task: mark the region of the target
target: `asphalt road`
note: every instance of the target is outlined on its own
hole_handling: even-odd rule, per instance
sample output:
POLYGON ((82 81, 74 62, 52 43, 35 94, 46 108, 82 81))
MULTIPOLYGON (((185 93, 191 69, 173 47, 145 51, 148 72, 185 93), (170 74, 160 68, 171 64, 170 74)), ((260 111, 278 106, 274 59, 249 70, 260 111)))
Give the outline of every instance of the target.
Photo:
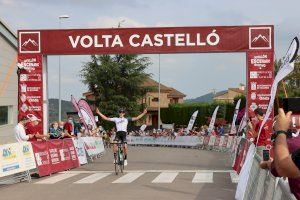
POLYGON ((165 200, 169 199, 173 200, 182 199, 187 200, 191 199, 212 200, 217 200, 221 199, 225 200, 234 199, 237 177, 230 168, 229 159, 229 155, 224 153, 201 150, 180 148, 150 147, 130 147, 128 159, 129 164, 126 168, 124 173, 117 176, 113 173, 112 154, 110 150, 106 152, 104 156, 93 163, 80 167, 80 168, 46 177, 35 179, 30 183, 20 183, 12 185, 0 187, 0 199, 3 200, 51 200, 97 200, 101 199, 108 200, 114 199, 135 200, 165 200))

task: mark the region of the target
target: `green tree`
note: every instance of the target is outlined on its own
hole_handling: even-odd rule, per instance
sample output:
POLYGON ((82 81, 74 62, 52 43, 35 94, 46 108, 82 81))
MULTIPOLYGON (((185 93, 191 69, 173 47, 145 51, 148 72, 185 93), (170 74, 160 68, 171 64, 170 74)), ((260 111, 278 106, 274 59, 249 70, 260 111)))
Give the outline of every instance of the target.
MULTIPOLYGON (((294 71, 283 80, 283 83, 281 82, 278 87, 278 95, 279 97, 283 97, 284 96, 284 92, 283 85, 284 84, 286 90, 289 97, 295 97, 300 96, 300 56, 298 55, 295 61, 294 71)), ((275 73, 276 75, 278 71, 281 64, 282 64, 282 60, 280 59, 277 61, 275 61, 275 73)))
POLYGON ((95 105, 98 106, 103 113, 109 116, 115 116, 120 107, 126 108, 129 115, 136 115, 141 109, 142 105, 138 103, 150 88, 141 87, 144 80, 151 75, 145 72, 146 68, 151 64, 148 57, 141 57, 137 55, 91 55, 91 61, 84 64, 80 74, 83 83, 87 85, 89 89, 95 95, 95 105))

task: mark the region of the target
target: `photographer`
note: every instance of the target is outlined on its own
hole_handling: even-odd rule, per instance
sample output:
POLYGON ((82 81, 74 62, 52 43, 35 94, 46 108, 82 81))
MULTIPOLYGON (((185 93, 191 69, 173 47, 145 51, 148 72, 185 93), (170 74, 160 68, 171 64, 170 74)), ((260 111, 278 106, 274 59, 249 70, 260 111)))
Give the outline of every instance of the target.
POLYGON ((274 127, 275 132, 273 136, 275 138, 274 155, 274 159, 270 159, 269 161, 264 161, 260 164, 261 168, 266 169, 270 169, 273 175, 277 177, 288 177, 290 189, 297 199, 300 199, 300 136, 293 137, 291 132, 289 131, 291 124, 291 116, 292 112, 285 113, 283 109, 279 109, 278 113, 277 120, 274 127))

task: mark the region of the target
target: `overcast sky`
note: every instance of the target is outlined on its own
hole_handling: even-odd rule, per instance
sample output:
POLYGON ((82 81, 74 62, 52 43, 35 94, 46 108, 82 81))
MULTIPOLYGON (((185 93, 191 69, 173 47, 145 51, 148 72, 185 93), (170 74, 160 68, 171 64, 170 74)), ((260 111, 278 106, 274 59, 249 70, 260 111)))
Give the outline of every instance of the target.
MULTIPOLYGON (((275 51, 277 58, 282 57, 293 37, 300 34, 300 16, 299 12, 300 0, 267 0, 263 1, 259 0, 244 1, 228 0, 201 1, 197 0, 154 0, 148 1, 142 0, 48 0, 0 0, 0 18, 14 31, 21 29, 47 29, 58 28, 58 15, 67 14, 71 17, 63 21, 62 28, 93 28, 116 27, 119 21, 124 20, 123 27, 172 26, 199 26, 222 25, 244 25, 273 24, 275 28, 275 51)), ((186 94, 188 98, 193 98, 207 93, 214 89, 218 91, 232 87, 237 87, 239 83, 245 83, 246 77, 245 53, 222 54, 179 54, 161 55, 161 80, 163 84, 177 89, 186 94)), ((89 56, 62 56, 61 60, 63 76, 62 81, 63 85, 62 90, 63 99, 69 100, 71 94, 79 98, 87 88, 82 84, 78 75, 83 62, 89 61, 89 56)), ((50 97, 58 98, 58 74, 58 56, 50 56, 49 61, 49 89, 50 97)), ((154 79, 158 80, 158 55, 150 55, 153 65, 149 67, 148 72, 152 73, 154 79)))

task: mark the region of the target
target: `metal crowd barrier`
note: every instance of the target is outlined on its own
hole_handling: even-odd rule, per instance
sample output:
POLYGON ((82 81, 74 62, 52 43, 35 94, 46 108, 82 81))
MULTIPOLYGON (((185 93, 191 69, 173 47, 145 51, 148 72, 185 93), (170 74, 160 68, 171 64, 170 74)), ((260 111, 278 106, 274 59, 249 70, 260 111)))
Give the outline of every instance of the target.
POLYGON ((260 169, 259 165, 261 161, 261 157, 256 154, 253 160, 253 163, 250 170, 250 175, 248 180, 246 189, 244 197, 244 200, 296 200, 295 196, 290 192, 288 184, 283 178, 277 178, 273 176, 270 172, 271 171, 260 169))

